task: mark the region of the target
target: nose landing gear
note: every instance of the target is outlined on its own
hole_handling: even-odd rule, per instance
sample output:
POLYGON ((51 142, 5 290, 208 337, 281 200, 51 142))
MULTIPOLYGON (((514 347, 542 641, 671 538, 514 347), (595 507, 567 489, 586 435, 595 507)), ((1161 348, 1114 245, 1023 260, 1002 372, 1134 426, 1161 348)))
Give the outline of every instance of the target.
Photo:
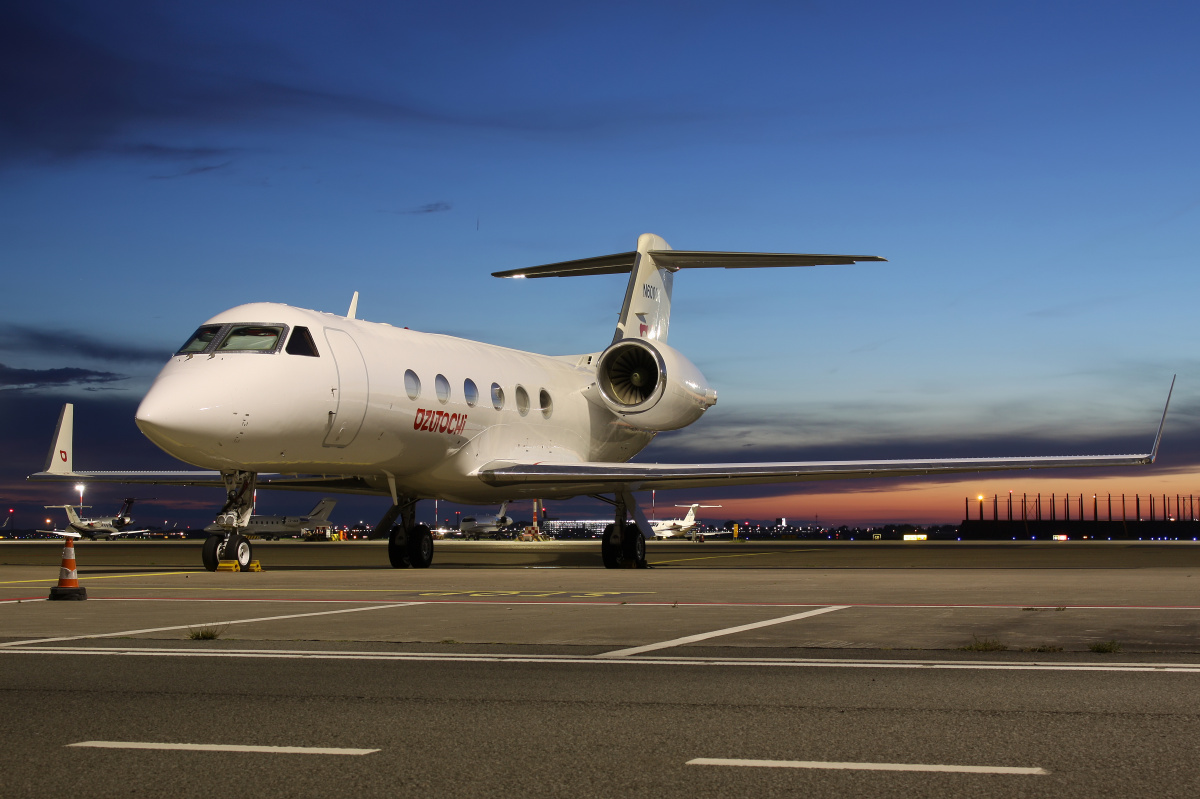
POLYGON ((253 510, 253 501, 256 472, 232 472, 221 475, 227 491, 227 501, 217 515, 215 523, 226 529, 225 533, 216 533, 207 538, 202 549, 202 563, 208 571, 216 571, 221 560, 237 560, 240 570, 246 570, 252 559, 252 548, 250 540, 238 532, 248 526, 253 510))

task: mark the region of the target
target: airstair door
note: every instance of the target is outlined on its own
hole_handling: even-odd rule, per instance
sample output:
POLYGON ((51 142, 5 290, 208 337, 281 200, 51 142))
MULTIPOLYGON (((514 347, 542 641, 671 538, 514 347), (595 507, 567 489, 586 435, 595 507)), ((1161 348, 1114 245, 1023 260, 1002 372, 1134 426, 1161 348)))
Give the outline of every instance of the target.
POLYGON ((325 335, 337 369, 337 406, 332 416, 330 428, 324 440, 324 446, 344 447, 350 444, 358 434, 365 416, 369 395, 369 381, 365 361, 357 345, 349 334, 343 330, 326 328, 325 335))

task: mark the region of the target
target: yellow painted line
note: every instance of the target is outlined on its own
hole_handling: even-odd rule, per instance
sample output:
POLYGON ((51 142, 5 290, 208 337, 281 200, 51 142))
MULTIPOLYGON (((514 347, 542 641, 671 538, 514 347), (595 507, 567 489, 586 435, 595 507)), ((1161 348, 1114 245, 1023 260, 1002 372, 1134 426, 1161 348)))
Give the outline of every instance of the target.
MULTIPOLYGON (((190 574, 196 572, 166 572, 162 573, 134 573, 126 574, 78 577, 79 580, 88 580, 107 579, 127 577, 161 576, 185 574, 190 574)), ((58 582, 58 577, 33 580, 7 581, 0 582, 0 585, 18 584, 27 583, 58 582)))
MULTIPOLYGON (((706 556, 669 560, 660 560, 652 562, 651 565, 701 560, 740 557, 745 557, 780 554, 779 552, 757 552, 755 553, 740 553, 721 555, 706 556)), ((799 550, 786 550, 784 554, 819 551, 815 549, 801 549, 799 550)))

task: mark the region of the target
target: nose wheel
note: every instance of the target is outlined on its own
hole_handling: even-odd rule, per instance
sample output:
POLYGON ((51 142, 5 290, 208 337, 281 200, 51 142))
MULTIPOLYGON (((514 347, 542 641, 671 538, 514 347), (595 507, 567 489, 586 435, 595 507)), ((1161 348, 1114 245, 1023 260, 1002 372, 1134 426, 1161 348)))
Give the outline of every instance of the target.
POLYGON ((221 560, 232 560, 237 562, 240 570, 247 570, 253 558, 251 541, 246 537, 235 532, 227 536, 219 534, 210 535, 205 541, 202 550, 202 559, 204 567, 209 571, 216 571, 221 560))

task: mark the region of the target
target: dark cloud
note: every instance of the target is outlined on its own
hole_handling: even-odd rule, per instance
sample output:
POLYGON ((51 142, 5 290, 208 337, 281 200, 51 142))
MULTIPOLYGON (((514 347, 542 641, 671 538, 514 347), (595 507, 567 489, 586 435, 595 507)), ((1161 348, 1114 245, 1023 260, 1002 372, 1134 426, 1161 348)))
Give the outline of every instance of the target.
MULTIPOLYGON (((310 122, 341 116, 397 124, 515 132, 581 135, 637 125, 711 123, 721 115, 709 109, 678 111, 659 107, 649 115, 644 106, 628 107, 625 101, 582 104, 574 108, 552 107, 538 97, 517 110, 510 106, 481 108, 459 103, 451 107, 401 94, 403 81, 391 81, 384 100, 356 90, 343 92, 316 87, 336 85, 338 53, 297 55, 259 37, 232 12, 221 29, 227 35, 211 35, 197 19, 207 22, 220 13, 140 0, 102 5, 81 0, 44 0, 38 3, 0 4, 0 154, 0 164, 110 155, 210 164, 237 151, 212 142, 222 132, 251 123, 310 122), (281 73, 303 77, 280 79, 281 73)), ((445 23, 459 30, 463 20, 445 23)))
POLYGON ((438 201, 437 202, 429 203, 405 212, 409 214, 424 214, 441 212, 451 210, 452 206, 449 202, 438 201))
POLYGON ((128 379, 126 375, 78 368, 30 369, 15 368, 0 364, 0 391, 21 391, 41 388, 71 386, 81 386, 93 388, 119 381, 128 379))
POLYGON ((195 166, 180 172, 168 175, 152 175, 150 179, 161 180, 166 180, 195 175, 224 169, 232 165, 233 161, 228 161, 220 164, 195 166))
POLYGON ((453 207, 451 203, 443 201, 437 201, 413 208, 400 211, 381 211, 381 213, 392 213, 402 215, 420 215, 450 211, 453 207))
POLYGON ((163 363, 171 355, 168 347, 153 348, 130 346, 99 338, 93 334, 86 334, 67 330, 39 328, 16 324, 0 323, 0 351, 28 354, 39 354, 80 357, 101 361, 124 363, 136 362, 145 363, 163 363))
POLYGON ((48 0, 40 4, 0 4, 0 108, 0 162, 36 158, 67 158, 105 153, 163 160, 201 160, 233 152, 216 146, 176 146, 132 137, 134 130, 162 124, 179 126, 190 136, 205 135, 201 126, 258 120, 280 111, 302 110, 310 114, 333 113, 392 119, 455 122, 445 115, 401 104, 310 89, 250 75, 246 64, 229 64, 204 43, 192 41, 181 25, 164 18, 162 9, 152 5, 121 11, 128 20, 117 25, 108 11, 68 0, 48 0), (153 56, 144 44, 156 42, 153 56), (142 45, 139 49, 121 45, 131 43, 142 45))

